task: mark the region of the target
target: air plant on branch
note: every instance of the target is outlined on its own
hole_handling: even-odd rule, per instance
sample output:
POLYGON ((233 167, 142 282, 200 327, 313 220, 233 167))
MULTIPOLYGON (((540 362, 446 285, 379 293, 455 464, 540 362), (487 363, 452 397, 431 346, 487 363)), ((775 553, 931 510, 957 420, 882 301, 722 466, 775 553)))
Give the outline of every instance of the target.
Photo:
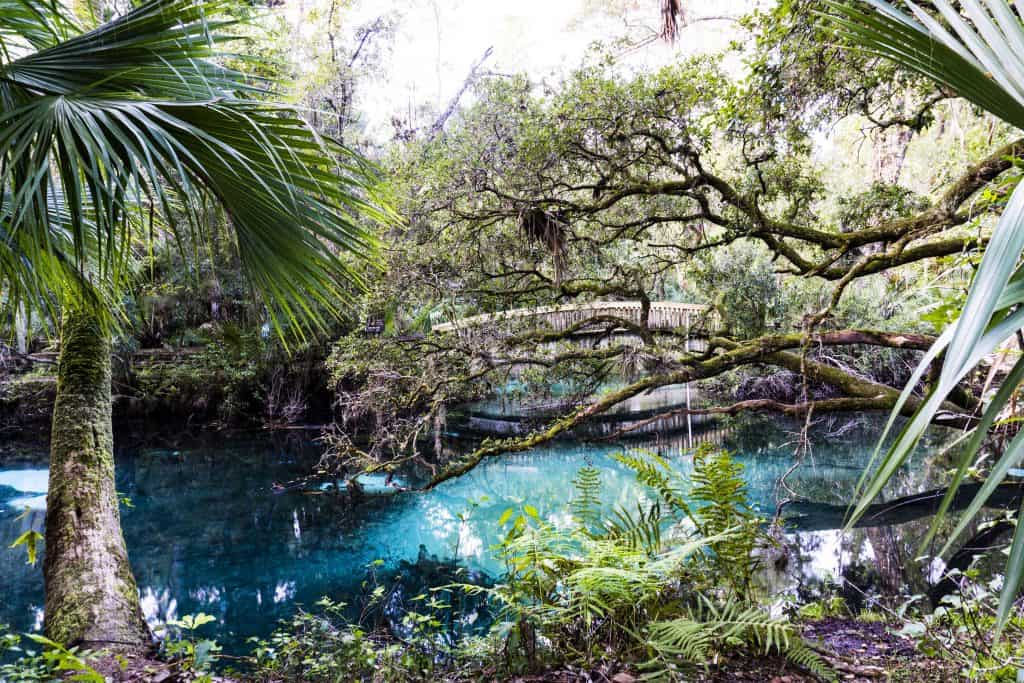
POLYGON ((671 42, 675 40, 678 34, 681 22, 684 18, 682 6, 680 0, 662 0, 661 7, 662 27, 662 31, 661 35, 663 39, 671 42))

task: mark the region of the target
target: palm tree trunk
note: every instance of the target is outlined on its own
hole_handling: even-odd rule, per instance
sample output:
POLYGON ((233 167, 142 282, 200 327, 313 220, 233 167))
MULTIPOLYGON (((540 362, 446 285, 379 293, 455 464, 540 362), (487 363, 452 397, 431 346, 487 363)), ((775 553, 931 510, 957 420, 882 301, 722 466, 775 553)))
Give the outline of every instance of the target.
POLYGON ((45 542, 45 633, 53 640, 68 645, 79 643, 122 652, 142 649, 151 642, 151 636, 142 614, 137 587, 129 565, 121 528, 114 474, 111 401, 110 337, 94 313, 79 308, 67 310, 63 321, 56 401, 53 414, 45 542))

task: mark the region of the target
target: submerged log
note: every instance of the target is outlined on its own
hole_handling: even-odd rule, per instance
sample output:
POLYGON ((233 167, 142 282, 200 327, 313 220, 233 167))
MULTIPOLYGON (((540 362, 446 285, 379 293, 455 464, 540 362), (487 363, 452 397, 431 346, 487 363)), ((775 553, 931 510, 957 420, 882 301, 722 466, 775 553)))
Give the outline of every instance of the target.
POLYGON ((941 580, 929 589, 928 596, 933 608, 939 606, 943 596, 957 592, 958 580, 948 573, 953 570, 965 571, 972 563, 975 556, 986 553, 997 548, 1015 528, 1014 524, 1007 520, 1001 520, 976 534, 963 544, 958 551, 953 554, 946 563, 945 574, 941 580))
MULTIPOLYGON (((858 528, 901 524, 933 515, 937 512, 948 489, 942 488, 871 505, 854 526, 858 528)), ((798 501, 786 503, 780 511, 787 527, 802 531, 814 531, 842 528, 852 507, 846 505, 835 505, 798 501)), ((999 484, 988 499, 986 507, 1003 509, 1018 508, 1024 498, 1024 481, 999 484)), ((962 510, 967 507, 981 488, 981 482, 960 485, 950 505, 950 511, 962 510)))

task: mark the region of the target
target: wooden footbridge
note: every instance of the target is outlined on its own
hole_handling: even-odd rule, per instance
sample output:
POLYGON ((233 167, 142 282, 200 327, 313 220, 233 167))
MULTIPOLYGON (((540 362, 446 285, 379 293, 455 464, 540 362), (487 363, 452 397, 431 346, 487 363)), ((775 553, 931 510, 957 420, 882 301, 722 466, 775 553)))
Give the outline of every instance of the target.
MULTIPOLYGON (((506 323, 535 322, 556 332, 561 332, 574 328, 584 333, 588 331, 587 321, 594 320, 594 325, 605 324, 614 319, 620 319, 636 326, 643 326, 643 304, 639 301, 600 301, 587 303, 510 309, 493 313, 471 316, 431 325, 434 332, 456 332, 490 326, 499 326, 506 323)), ((718 317, 708 306, 664 301, 652 301, 649 306, 646 328, 651 331, 667 331, 682 329, 698 334, 713 331, 718 328, 718 317)))

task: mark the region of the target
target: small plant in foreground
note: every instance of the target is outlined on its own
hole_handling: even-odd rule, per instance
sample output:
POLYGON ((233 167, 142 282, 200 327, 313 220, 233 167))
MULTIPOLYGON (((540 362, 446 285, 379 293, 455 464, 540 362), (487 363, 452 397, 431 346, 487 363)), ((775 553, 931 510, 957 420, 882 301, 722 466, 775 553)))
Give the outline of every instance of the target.
MULTIPOLYGON (((29 529, 19 536, 9 547, 14 549, 20 546, 24 546, 26 551, 27 559, 27 564, 35 566, 38 559, 38 548, 42 543, 44 539, 42 534, 38 531, 34 529, 29 529)), ((14 521, 20 521, 25 519, 31 512, 31 508, 27 507, 14 521)))
MULTIPOLYGON (((346 604, 325 598, 317 603, 318 612, 301 611, 268 639, 257 641, 254 653, 254 666, 259 680, 294 681, 369 681, 376 683, 397 683, 403 681, 436 680, 433 674, 440 669, 440 663, 425 646, 431 639, 417 634, 403 643, 388 633, 371 633, 346 617, 346 604)), ((425 632, 422 627, 417 633, 425 632)))
POLYGON ((106 679, 89 664, 87 660, 95 658, 96 653, 76 648, 67 648, 39 634, 29 634, 22 636, 10 632, 5 625, 0 624, 0 662, 7 657, 17 657, 11 663, 0 663, 0 682, 25 683, 48 682, 56 680, 73 680, 88 683, 104 683, 106 679), (24 638, 42 647, 39 651, 24 645, 24 638))
POLYGON ((940 656, 957 663, 965 680, 998 683, 1016 683, 1021 680, 1020 672, 1024 670, 1024 614, 1019 601, 1005 623, 1002 637, 998 639, 992 637, 996 629, 1000 584, 1000 580, 982 581, 979 569, 973 566, 964 571, 953 570, 947 575, 954 579, 957 591, 941 598, 939 606, 929 614, 914 614, 912 605, 905 610, 902 634, 912 638, 921 652, 930 656, 940 656))
POLYGON ((196 633, 202 626, 216 621, 215 617, 202 613, 194 615, 185 615, 181 619, 168 621, 167 626, 177 630, 177 634, 172 637, 171 633, 162 641, 161 648, 164 656, 176 662, 185 675, 194 677, 195 681, 204 682, 211 680, 209 673, 217 658, 220 648, 215 641, 207 639, 196 639, 196 633))
MULTIPOLYGON (((797 612, 801 618, 813 620, 823 619, 831 617, 845 617, 850 616, 851 612, 846 602, 842 597, 836 596, 832 596, 808 603, 800 606, 797 612)), ((865 621, 870 621, 870 619, 862 619, 865 621)), ((862 618, 858 615, 858 619, 862 618)))

